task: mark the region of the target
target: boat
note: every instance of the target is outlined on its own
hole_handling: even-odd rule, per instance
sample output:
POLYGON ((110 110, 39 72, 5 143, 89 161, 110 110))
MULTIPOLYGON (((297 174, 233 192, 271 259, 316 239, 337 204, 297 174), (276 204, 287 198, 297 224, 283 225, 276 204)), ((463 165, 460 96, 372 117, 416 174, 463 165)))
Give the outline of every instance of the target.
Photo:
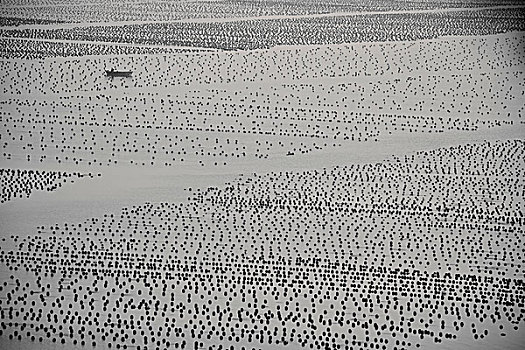
POLYGON ((131 77, 132 75, 132 71, 128 71, 116 70, 112 69, 110 70, 106 70, 106 75, 109 77, 131 77))

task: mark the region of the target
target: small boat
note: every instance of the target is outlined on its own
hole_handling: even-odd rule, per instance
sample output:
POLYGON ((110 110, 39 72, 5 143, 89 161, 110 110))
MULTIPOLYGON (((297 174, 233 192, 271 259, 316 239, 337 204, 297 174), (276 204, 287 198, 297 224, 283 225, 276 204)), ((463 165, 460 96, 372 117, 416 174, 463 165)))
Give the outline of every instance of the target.
POLYGON ((131 77, 132 75, 132 71, 123 71, 111 69, 112 70, 106 70, 106 75, 109 77, 131 77))

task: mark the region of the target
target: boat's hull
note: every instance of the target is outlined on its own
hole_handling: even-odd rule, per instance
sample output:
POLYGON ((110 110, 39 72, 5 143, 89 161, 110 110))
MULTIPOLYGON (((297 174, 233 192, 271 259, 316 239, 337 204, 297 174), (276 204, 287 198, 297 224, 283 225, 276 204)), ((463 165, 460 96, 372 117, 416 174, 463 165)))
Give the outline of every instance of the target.
POLYGON ((132 76, 132 72, 130 71, 110 71, 106 70, 106 75, 109 77, 130 77, 132 76))

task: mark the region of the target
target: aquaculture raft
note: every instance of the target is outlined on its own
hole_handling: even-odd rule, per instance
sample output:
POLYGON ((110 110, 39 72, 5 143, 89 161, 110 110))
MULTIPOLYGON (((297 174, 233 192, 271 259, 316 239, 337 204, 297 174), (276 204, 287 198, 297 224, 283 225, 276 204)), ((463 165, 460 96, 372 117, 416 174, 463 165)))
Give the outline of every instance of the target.
POLYGON ((132 75, 132 71, 121 71, 115 70, 111 69, 113 70, 106 70, 106 76, 111 77, 131 77, 132 75))

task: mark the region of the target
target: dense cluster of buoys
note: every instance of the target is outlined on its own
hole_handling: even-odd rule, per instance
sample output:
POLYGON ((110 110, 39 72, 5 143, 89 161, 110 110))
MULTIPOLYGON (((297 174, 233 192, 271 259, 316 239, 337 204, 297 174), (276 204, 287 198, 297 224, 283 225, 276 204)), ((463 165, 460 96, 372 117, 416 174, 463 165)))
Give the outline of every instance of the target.
POLYGON ((503 142, 487 142, 423 152, 375 164, 354 165, 316 171, 271 173, 258 176, 250 176, 223 188, 211 188, 195 194, 194 200, 209 206, 210 213, 222 207, 225 212, 238 212, 245 217, 243 225, 250 232, 267 231, 264 235, 254 235, 247 239, 253 246, 247 249, 257 255, 265 253, 259 247, 271 245, 271 249, 284 256, 300 254, 306 245, 314 257, 317 252, 323 256, 345 254, 345 248, 360 247, 359 254, 353 256, 354 262, 375 265, 377 257, 389 253, 381 262, 391 268, 426 268, 457 272, 473 272, 483 270, 492 275, 521 276, 521 264, 502 264, 505 256, 518 254, 524 220, 523 204, 525 143, 521 140, 503 142), (258 229, 259 215, 271 216, 270 223, 281 222, 296 213, 302 218, 283 231, 267 224, 258 229), (431 245, 435 260, 425 255, 413 257, 421 248, 420 244, 431 245), (488 249, 496 235, 504 234, 509 240, 488 249), (308 240, 301 237, 299 227, 309 228, 311 223, 308 240), (272 245, 268 235, 277 239, 272 245), (462 237, 463 231, 469 239, 462 237))
POLYGON ((112 3, 107 1, 102 7, 99 3, 74 2, 62 0, 56 1, 51 4, 38 4, 41 6, 14 6, 1 8, 1 13, 8 16, 15 16, 21 18, 34 18, 56 20, 67 22, 78 22, 82 23, 89 22, 108 22, 111 26, 114 22, 129 21, 175 21, 183 19, 212 19, 285 15, 300 15, 346 11, 353 11, 382 10, 423 9, 439 7, 439 4, 414 4, 389 3, 379 7, 372 3, 366 4, 341 4, 337 3, 287 2, 276 3, 271 6, 263 6, 250 2, 239 2, 235 3, 221 2, 181 2, 165 1, 153 3, 149 2, 112 3))
POLYGON ((3 27, 8 26, 8 27, 24 25, 36 24, 40 25, 47 24, 58 23, 58 21, 42 19, 35 18, 31 18, 9 17, 5 17, 1 16, 0 19, 0 27, 3 27))
POLYGON ((36 28, 0 30, 0 36, 5 37, 102 41, 137 44, 162 45, 207 48, 226 50, 243 50, 266 49, 278 46, 303 45, 329 45, 362 42, 408 41, 433 39, 445 36, 469 36, 498 34, 525 30, 525 10, 521 7, 478 10, 467 10, 456 12, 394 13, 323 17, 309 17, 270 19, 218 22, 159 22, 110 26, 104 25, 54 29, 36 28))
POLYGON ((79 173, 35 170, 15 169, 0 169, 0 186, 1 190, 0 199, 0 203, 6 202, 14 198, 28 198, 36 190, 46 191, 50 192, 59 188, 67 181, 73 182, 77 179, 87 176, 92 178, 96 175, 89 173, 85 174, 79 173))
POLYGON ((1 245, 0 262, 9 272, 0 289, 0 333, 4 337, 87 347, 158 349, 274 349, 289 345, 321 349, 402 349, 422 347, 467 337, 474 341, 490 336, 503 337, 522 328, 524 322, 523 263, 523 191, 525 143, 520 139, 501 142, 485 142, 415 153, 373 164, 358 164, 310 171, 244 175, 224 187, 201 190, 189 189, 190 198, 184 203, 151 203, 123 208, 119 214, 108 214, 80 222, 38 227, 35 235, 5 237, 1 245))
POLYGON ((126 46, 120 45, 116 45, 76 42, 44 41, 36 40, 14 39, 0 38, 0 58, 11 59, 24 59, 28 60, 52 58, 57 57, 76 57, 90 55, 135 55, 139 54, 150 55, 167 54, 196 51, 191 49, 174 49, 167 47, 126 46))
MULTIPOLYGON (((137 1, 120 3, 106 2, 101 7, 99 2, 90 2, 62 0, 39 2, 37 6, 28 6, 26 1, 16 0, 5 0, 0 9, 0 14, 7 17, 18 17, 9 20, 29 18, 44 20, 72 22, 156 21, 168 21, 199 18, 204 19, 267 16, 287 16, 347 12, 402 11, 432 10, 452 7, 473 8, 495 5, 489 1, 464 2, 456 4, 424 1, 398 2, 387 1, 347 2, 342 3, 335 1, 313 2, 308 0, 275 2, 269 5, 251 1, 239 2, 226 2, 214 1, 202 3, 198 2, 180 2, 176 1, 146 2, 137 1)), ((506 0, 500 4, 510 6, 523 4, 518 0, 506 0)))

